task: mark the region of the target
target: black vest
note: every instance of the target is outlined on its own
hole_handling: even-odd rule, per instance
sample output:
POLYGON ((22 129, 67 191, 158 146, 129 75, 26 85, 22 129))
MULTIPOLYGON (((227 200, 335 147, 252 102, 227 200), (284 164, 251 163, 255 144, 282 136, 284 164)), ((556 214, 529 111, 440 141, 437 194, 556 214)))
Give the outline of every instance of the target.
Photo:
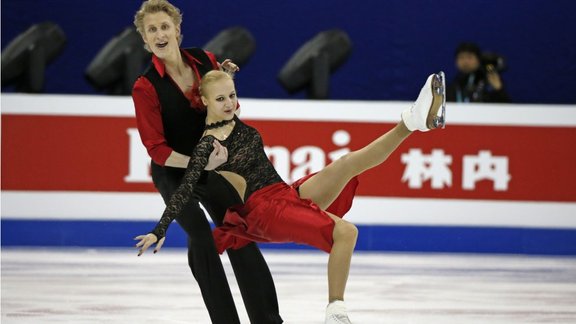
MULTIPOLYGON (((168 146, 177 152, 186 155, 190 155, 197 144, 203 133, 205 124, 206 112, 191 108, 189 100, 184 95, 178 87, 166 76, 162 78, 152 64, 143 74, 152 84, 156 91, 161 107, 161 111, 164 133, 168 146)), ((190 48, 185 50, 203 64, 196 64, 196 66, 201 76, 214 69, 212 63, 206 53, 201 48, 190 48)))

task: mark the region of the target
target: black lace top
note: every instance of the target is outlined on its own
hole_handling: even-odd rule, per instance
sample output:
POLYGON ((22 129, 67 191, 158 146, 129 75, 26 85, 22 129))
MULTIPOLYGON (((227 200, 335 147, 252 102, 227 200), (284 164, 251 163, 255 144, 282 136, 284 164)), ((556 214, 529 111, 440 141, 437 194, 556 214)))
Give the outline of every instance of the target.
MULTIPOLYGON (((257 130, 243 123, 235 116, 235 126, 227 139, 220 142, 228 149, 228 161, 220 166, 215 170, 233 172, 243 177, 246 183, 245 201, 255 191, 272 184, 283 181, 265 154, 262 139, 257 130)), ((152 232, 159 239, 165 236, 168 226, 182 210, 193 194, 193 189, 208 161, 209 156, 213 150, 213 141, 218 139, 211 135, 207 135, 199 141, 192 154, 184 177, 179 187, 172 196, 160 220, 152 232)))

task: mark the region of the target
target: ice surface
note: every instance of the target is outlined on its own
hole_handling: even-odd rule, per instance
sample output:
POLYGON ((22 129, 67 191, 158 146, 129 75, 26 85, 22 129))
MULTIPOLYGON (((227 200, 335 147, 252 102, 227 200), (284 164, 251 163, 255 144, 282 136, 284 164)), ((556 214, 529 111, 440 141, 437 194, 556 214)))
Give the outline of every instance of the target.
MULTIPOLYGON (((356 253, 354 257, 346 297, 350 318, 355 323, 576 323, 576 258, 493 255, 356 253)), ((186 251, 181 249, 165 249, 155 255, 149 253, 138 258, 135 251, 112 249, 36 249, 2 248, 1 307, 1 322, 5 324, 18 323, 210 323, 197 286, 186 264, 186 251)), ((327 255, 319 252, 281 251, 264 250, 264 254, 274 275, 279 298, 281 313, 286 322, 295 324, 322 323, 327 296, 326 267, 327 255)), ((249 323, 227 257, 223 258, 242 322, 249 323)))

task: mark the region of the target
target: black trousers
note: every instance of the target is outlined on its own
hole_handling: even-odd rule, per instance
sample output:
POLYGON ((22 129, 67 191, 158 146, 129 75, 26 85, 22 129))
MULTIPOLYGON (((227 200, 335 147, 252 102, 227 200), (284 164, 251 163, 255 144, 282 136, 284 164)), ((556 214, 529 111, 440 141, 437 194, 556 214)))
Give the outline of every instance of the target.
MULTIPOLYGON (((176 220, 188 235, 188 263, 201 291, 203 299, 213 324, 231 324, 240 323, 237 312, 221 261, 216 249, 209 223, 199 205, 200 200, 215 224, 221 224, 227 208, 241 201, 235 189, 221 176, 214 172, 205 172, 202 177, 195 191, 195 196, 176 220)), ((279 314, 278 302, 274 283, 268 267, 259 249, 256 244, 252 243, 241 249, 236 250, 228 249, 227 253, 234 271, 251 323, 256 324, 279 323, 283 322, 279 314)), ((152 177, 155 185, 166 203, 178 187, 184 175, 184 169, 159 166, 152 162, 152 177)))

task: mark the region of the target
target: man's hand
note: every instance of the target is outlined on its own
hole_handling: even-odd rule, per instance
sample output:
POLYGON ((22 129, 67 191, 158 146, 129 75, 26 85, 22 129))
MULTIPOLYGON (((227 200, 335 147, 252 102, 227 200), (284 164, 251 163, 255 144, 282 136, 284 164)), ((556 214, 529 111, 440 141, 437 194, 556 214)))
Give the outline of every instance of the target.
POLYGON ((230 74, 232 75, 240 70, 238 66, 231 61, 230 59, 226 59, 221 63, 219 63, 220 70, 230 74))
POLYGON ((215 140, 213 143, 214 150, 212 152, 209 157, 208 163, 205 168, 205 170, 209 171, 215 169, 227 161, 228 156, 228 152, 226 148, 227 147, 222 146, 218 140, 215 140))

